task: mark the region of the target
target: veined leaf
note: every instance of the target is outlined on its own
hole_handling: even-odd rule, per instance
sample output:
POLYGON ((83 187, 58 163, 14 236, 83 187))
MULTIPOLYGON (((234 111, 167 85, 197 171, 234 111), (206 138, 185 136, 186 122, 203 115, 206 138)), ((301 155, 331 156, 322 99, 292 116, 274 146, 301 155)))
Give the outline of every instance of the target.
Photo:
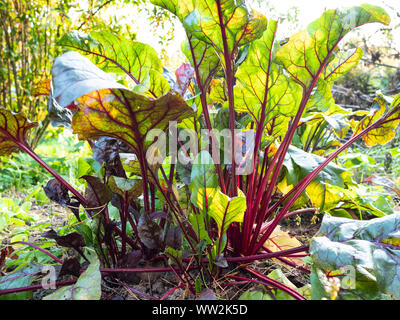
MULTIPOLYGON (((349 173, 344 169, 336 165, 331 163, 324 168, 317 176, 313 182, 306 188, 306 193, 314 206, 318 207, 322 210, 328 210, 334 208, 340 200, 342 198, 336 194, 338 193, 330 190, 331 185, 332 185, 344 188, 347 183, 351 182, 349 173)), ((291 185, 295 185, 316 168, 323 162, 325 158, 304 151, 293 146, 290 146, 289 148, 283 164, 286 169, 283 177, 281 183, 283 182, 289 186, 291 185)))
POLYGON ((363 52, 361 48, 354 48, 356 49, 351 49, 344 52, 339 52, 335 57, 332 62, 329 63, 325 69, 322 76, 325 80, 329 82, 333 82, 347 72, 352 68, 358 64, 363 55, 363 52))
POLYGON ((112 176, 110 176, 108 184, 110 188, 113 192, 118 194, 124 197, 126 193, 128 197, 128 200, 139 197, 142 193, 143 192, 142 185, 142 181, 137 179, 128 179, 120 177, 112 176))
POLYGON ((100 263, 97 257, 92 254, 89 258, 91 262, 85 272, 81 274, 77 282, 73 285, 65 287, 59 289, 53 293, 44 297, 43 300, 100 300, 101 294, 101 275, 99 270, 100 266, 100 263))
POLYGON ((234 89, 236 108, 237 112, 244 112, 249 113, 256 122, 260 122, 260 116, 263 109, 265 110, 265 124, 278 114, 286 117, 290 117, 295 115, 301 100, 302 91, 300 86, 289 77, 284 74, 284 70, 278 65, 274 63, 275 39, 277 27, 277 22, 270 20, 267 29, 263 34, 261 38, 250 43, 247 58, 240 66, 236 74, 238 81, 234 89))
POLYGON ((324 12, 320 18, 308 25, 307 29, 299 32, 291 37, 287 43, 280 48, 276 55, 278 61, 298 83, 302 84, 306 88, 310 86, 313 80, 318 78, 327 64, 332 60, 332 54, 340 40, 349 32, 353 29, 366 23, 379 22, 388 25, 390 21, 389 15, 382 8, 366 4, 349 8, 328 10, 324 12))
POLYGON ((396 299, 400 299, 400 248, 398 244, 400 237, 400 214, 396 213, 387 216, 366 221, 355 221, 351 219, 333 217, 325 215, 321 227, 316 236, 311 240, 310 251, 313 262, 313 299, 319 299, 327 294, 324 279, 327 272, 338 270, 342 275, 347 270, 354 270, 353 279, 350 279, 351 273, 347 275, 348 280, 354 280, 350 285, 341 280, 341 288, 346 287, 339 292, 341 297, 347 299, 383 299, 391 296, 396 299))
POLYGON ((140 42, 122 38, 112 33, 101 31, 102 32, 94 31, 88 35, 77 31, 73 31, 64 35, 57 44, 70 49, 77 50, 89 57, 91 61, 104 71, 118 74, 125 73, 134 78, 137 83, 141 82, 147 74, 150 69, 160 74, 164 71, 162 64, 155 49, 148 45, 140 42))
POLYGON ((231 223, 236 222, 243 223, 244 213, 246 210, 246 198, 243 192, 238 188, 238 196, 230 198, 218 189, 208 188, 210 189, 206 189, 199 190, 198 196, 198 200, 197 204, 200 209, 204 209, 203 204, 203 199, 206 194, 208 199, 213 199, 208 205, 207 210, 208 215, 214 219, 217 224, 219 231, 219 236, 224 235, 231 223))
POLYGON ((195 1, 191 0, 150 0, 151 3, 155 5, 159 6, 169 11, 178 17, 178 19, 182 22, 188 14, 194 10, 194 7, 195 1))
POLYGON ((8 110, 0 107, 0 155, 8 156, 10 154, 18 150, 18 144, 28 146, 27 139, 28 134, 30 129, 39 125, 35 122, 30 122, 23 113, 15 114, 8 110))
POLYGON ((363 140, 368 147, 378 144, 382 145, 392 140, 396 133, 396 129, 400 122, 400 94, 395 97, 395 98, 390 105, 387 103, 382 95, 380 95, 374 99, 375 103, 369 115, 363 118, 358 124, 354 131, 354 135, 356 135, 383 117, 387 117, 383 124, 376 128, 371 130, 363 136, 363 140))
MULTIPOLYGON (((290 146, 286 157, 284 161, 284 165, 290 173, 288 177, 288 184, 296 184, 304 178, 309 173, 319 166, 325 159, 325 158, 304 151, 293 146, 290 146)), ((317 177, 315 181, 328 182, 333 185, 344 187, 345 183, 351 182, 350 175, 347 170, 331 163, 325 167, 317 177)))
POLYGON ((230 0, 223 1, 215 0, 194 1, 194 10, 189 13, 184 19, 183 24, 187 32, 200 40, 212 45, 218 52, 222 53, 226 49, 230 52, 232 52, 241 45, 244 45, 261 36, 266 27, 267 19, 257 12, 249 13, 243 0, 238 1, 230 0), (228 48, 224 48, 224 39, 225 37, 228 48))
POLYGON ((178 121, 193 115, 193 111, 185 102, 178 92, 170 92, 155 100, 128 90, 94 65, 86 58, 75 52, 69 52, 57 58, 53 67, 53 81, 55 85, 56 97, 59 101, 60 105, 65 106, 76 100, 79 107, 73 118, 72 125, 74 132, 78 134, 80 139, 97 139, 103 136, 113 137, 125 142, 138 152, 138 144, 143 145, 148 132, 153 129, 165 130, 170 121, 178 121))
POLYGON ((183 42, 181 46, 181 49, 184 54, 191 63, 193 67, 198 69, 199 73, 199 79, 197 79, 199 85, 205 89, 207 89, 210 82, 212 78, 215 74, 221 67, 220 59, 212 45, 206 43, 197 39, 192 36, 189 36, 187 41, 183 42))

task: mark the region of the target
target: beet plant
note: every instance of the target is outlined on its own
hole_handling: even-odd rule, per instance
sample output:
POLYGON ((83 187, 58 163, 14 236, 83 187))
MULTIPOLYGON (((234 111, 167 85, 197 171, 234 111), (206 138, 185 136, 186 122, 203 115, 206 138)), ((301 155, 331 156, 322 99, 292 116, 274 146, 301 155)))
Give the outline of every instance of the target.
MULTIPOLYGON (((179 1, 152 0, 152 3, 172 12, 183 24, 187 37, 181 48, 188 61, 172 75, 164 69, 156 51, 146 44, 121 38, 114 34, 98 31, 87 34, 73 32, 63 35, 58 44, 67 50, 53 64, 51 85, 43 91, 49 94, 49 110, 55 123, 71 127, 79 139, 88 141, 101 168, 95 176, 81 176, 87 187, 84 195, 67 182, 35 154, 26 141, 27 133, 37 124, 29 122, 25 116, 0 109, 0 151, 4 156, 19 149, 29 154, 55 177, 44 188, 50 199, 70 208, 84 227, 77 227, 77 232, 62 237, 51 231, 44 236, 57 240, 58 245, 75 248, 85 260, 97 265, 96 258, 86 256, 82 249, 85 245, 93 248, 101 262, 100 272, 125 281, 130 273, 170 271, 175 273, 180 282, 176 288, 186 286, 195 296, 219 277, 221 286, 255 282, 274 288, 289 298, 305 299, 304 295, 276 274, 268 276, 247 265, 252 262, 275 258, 305 273, 311 273, 312 298, 366 298, 398 297, 400 283, 394 275, 399 272, 398 213, 367 221, 354 221, 333 216, 347 211, 349 203, 359 206, 354 196, 355 183, 347 171, 332 161, 361 137, 369 147, 387 143, 393 138, 400 119, 400 97, 377 96, 370 110, 356 113, 362 120, 350 119, 356 114, 336 105, 331 92, 332 84, 360 61, 362 54, 361 48, 343 52, 337 44, 353 29, 368 23, 390 24, 389 16, 379 7, 367 5, 327 11, 304 30, 283 41, 276 38, 278 23, 248 9, 242 1, 225 0, 179 1), (273 251, 267 244, 282 220, 295 215, 318 211, 325 214, 321 229, 311 243, 273 251), (329 279, 346 276, 340 270, 345 266, 354 268, 354 276, 369 280, 353 286, 334 286, 329 279), (312 259, 312 270, 297 264, 293 258, 309 254, 312 259), (143 260, 148 264, 162 259, 169 266, 141 268, 143 260), (242 269, 243 276, 225 273, 236 265, 242 269), (323 139, 328 126, 333 129, 334 139, 323 139), (85 225, 85 218, 93 222, 85 225)), ((62 267, 79 274, 80 265, 67 260, 62 267)), ((365 205, 375 215, 385 215, 381 210, 365 205)))

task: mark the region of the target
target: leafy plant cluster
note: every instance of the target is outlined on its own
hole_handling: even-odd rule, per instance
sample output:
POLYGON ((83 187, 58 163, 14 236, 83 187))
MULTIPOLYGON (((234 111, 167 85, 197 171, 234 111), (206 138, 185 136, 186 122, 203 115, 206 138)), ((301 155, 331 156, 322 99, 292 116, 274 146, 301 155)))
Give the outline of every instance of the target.
MULTIPOLYGON (((152 2, 176 15, 185 28, 187 40, 181 47, 189 62, 177 69, 174 76, 166 73, 156 51, 148 45, 102 31, 66 33, 58 42, 67 51, 54 60, 51 82, 45 82, 43 94, 47 94, 60 122, 71 127, 74 133, 91 145, 93 157, 99 164, 93 173, 80 176, 86 185, 84 192, 76 189, 35 153, 27 142, 27 135, 36 125, 24 116, 0 108, 0 151, 4 156, 18 150, 26 152, 54 177, 44 188, 49 198, 72 211, 77 221, 76 232, 64 235, 49 230, 44 236, 55 240, 59 246, 74 248, 89 265, 76 284, 56 291, 48 299, 66 299, 99 298, 101 274, 111 274, 118 279, 125 279, 129 273, 170 271, 175 273, 180 283, 174 290, 184 286, 196 297, 219 276, 226 286, 255 281, 275 290, 275 295, 305 300, 305 292, 283 278, 279 271, 266 275, 247 265, 251 261, 275 258, 310 275, 312 298, 398 298, 400 283, 394 275, 399 271, 398 248, 398 213, 389 215, 374 204, 360 198, 357 185, 346 170, 332 161, 361 137, 369 147, 390 142, 400 121, 400 96, 392 97, 377 96, 370 110, 356 114, 362 119, 355 120, 353 111, 341 108, 335 104, 331 91, 334 82, 359 62, 362 55, 361 48, 343 52, 337 47, 340 40, 354 28, 373 22, 389 24, 389 16, 379 7, 368 5, 325 11, 322 16, 284 42, 276 40, 277 23, 246 7, 244 1, 190 0, 173 1, 153 0, 152 2), (279 245, 273 249, 267 243, 276 236, 282 219, 312 211, 320 211, 326 214, 319 232, 311 243, 283 249, 279 245), (342 267, 351 265, 363 285, 354 287, 333 285, 330 277, 340 278, 342 267), (348 218, 354 210, 363 210, 380 217, 369 221, 354 221, 348 218), (312 269, 308 269, 292 258, 310 252, 312 269), (149 263, 162 258, 168 265, 164 268, 140 268, 143 262, 149 263), (224 271, 238 264, 245 276, 232 275, 224 271), (217 134, 224 130, 229 134, 223 142, 217 134), (228 162, 221 162, 225 150, 229 150, 228 162), (242 174, 243 164, 249 165, 250 171, 242 174), (246 132, 253 133, 254 139, 243 138, 246 132), (191 144, 191 136, 204 137, 191 144), (199 270, 194 276, 190 271, 190 267, 199 270)), ((76 258, 61 260, 45 250, 67 272, 79 276, 82 266, 76 258)), ((14 293, 13 288, 9 287, 1 293, 14 293)))

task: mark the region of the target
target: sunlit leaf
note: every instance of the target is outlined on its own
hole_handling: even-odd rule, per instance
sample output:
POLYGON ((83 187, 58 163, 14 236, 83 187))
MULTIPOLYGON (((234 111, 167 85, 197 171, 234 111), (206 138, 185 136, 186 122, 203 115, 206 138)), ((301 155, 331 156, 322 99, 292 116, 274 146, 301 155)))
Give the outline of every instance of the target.
POLYGON ((133 198, 137 198, 141 195, 143 191, 142 186, 142 181, 137 179, 129 179, 120 177, 112 176, 111 176, 108 181, 108 185, 113 192, 118 194, 124 197, 126 196, 128 201, 129 201, 133 198))
POLYGON ((0 155, 7 156, 13 152, 16 152, 19 148, 19 144, 26 146, 28 146, 27 142, 29 130, 39 125, 35 122, 31 122, 27 119, 23 113, 15 114, 8 110, 0 107, 0 155))
POLYGON ((208 215, 213 218, 216 222, 221 236, 226 232, 232 222, 243 222, 244 214, 246 210, 246 198, 244 194, 241 190, 238 190, 238 196, 234 197, 229 197, 223 193, 218 189, 211 189, 203 189, 198 191, 197 198, 198 202, 197 203, 200 209, 203 209, 203 200, 206 195, 209 200, 212 196, 212 201, 208 203, 207 210, 208 215))
POLYGON ((189 36, 188 40, 183 42, 181 47, 182 51, 191 63, 193 67, 198 69, 199 75, 198 83, 204 88, 207 88, 211 80, 215 74, 221 67, 219 58, 214 49, 211 45, 197 39, 191 36, 189 36))
POLYGON ((369 114, 360 121, 354 131, 354 136, 361 132, 369 126, 372 125, 382 118, 386 118, 383 123, 370 131, 362 137, 366 145, 369 147, 379 144, 381 145, 385 144, 393 139, 396 133, 396 129, 400 122, 400 95, 399 93, 389 106, 387 102, 382 95, 378 95, 374 100, 375 102, 369 114))
POLYGON ((97 139, 103 136, 113 137, 123 141, 138 153, 138 145, 144 145, 145 138, 148 132, 153 129, 165 130, 171 121, 179 121, 194 114, 192 110, 177 92, 170 92, 155 100, 128 90, 94 65, 86 58, 75 52, 67 52, 56 59, 53 68, 53 79, 55 90, 55 96, 59 101, 60 105, 65 106, 76 100, 79 110, 74 114, 72 125, 74 132, 78 134, 80 139, 97 139))
MULTIPOLYGON (((265 243, 265 247, 273 252, 285 250, 290 249, 301 246, 303 244, 294 237, 289 235, 289 233, 283 230, 278 226, 272 233, 271 235, 265 243)), ((285 258, 299 265, 303 265, 305 263, 299 258, 285 258)))

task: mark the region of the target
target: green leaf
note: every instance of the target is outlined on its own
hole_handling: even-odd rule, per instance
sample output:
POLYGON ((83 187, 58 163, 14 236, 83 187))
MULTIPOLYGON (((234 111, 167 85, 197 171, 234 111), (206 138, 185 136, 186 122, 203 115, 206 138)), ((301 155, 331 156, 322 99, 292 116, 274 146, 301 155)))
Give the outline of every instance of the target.
POLYGON ((213 198, 208 204, 207 211, 208 215, 213 218, 216 222, 219 230, 219 236, 224 235, 231 223, 236 222, 243 223, 244 213, 247 207, 246 202, 246 198, 243 192, 238 188, 238 196, 230 198, 226 194, 222 193, 219 189, 206 189, 199 190, 197 206, 201 209, 203 209, 203 199, 206 194, 208 199, 213 198))
MULTIPOLYGON (((219 185, 218 178, 213 160, 211 156, 208 152, 203 150, 198 153, 193 163, 192 168, 189 188, 191 192, 191 202, 196 206, 198 206, 199 196, 200 190, 217 188, 219 185)), ((201 204, 203 207, 203 200, 206 200, 201 196, 201 204)), ((207 203, 209 204, 212 198, 209 198, 207 203)), ((204 190, 203 192, 202 192, 204 197, 204 190)))
POLYGON ((400 213, 396 213, 387 216, 366 221, 356 221, 349 219, 324 216, 321 227, 316 236, 311 239, 310 252, 313 260, 312 289, 313 300, 328 296, 330 291, 326 278, 327 271, 346 275, 341 278, 339 296, 349 299, 383 299, 390 296, 396 299, 400 299, 400 280, 398 276, 400 272, 400 213), (354 270, 353 274, 347 274, 346 270, 354 270))
MULTIPOLYGON (((294 185, 301 181, 306 175, 318 167, 325 159, 325 158, 319 156, 311 153, 308 153, 300 149, 293 146, 290 146, 284 161, 284 165, 289 173, 288 178, 288 183, 294 185)), ((351 182, 350 175, 346 169, 342 168, 335 164, 329 163, 316 178, 317 181, 326 182, 332 185, 344 187, 346 182, 351 182)))
POLYGON ((164 71, 161 61, 158 57, 157 51, 148 45, 137 41, 133 41, 129 39, 125 39, 109 32, 100 31, 93 31, 88 35, 75 30, 66 34, 59 40, 58 45, 77 51, 89 57, 91 61, 104 71, 118 74, 125 73, 134 78, 137 82, 141 82, 151 69, 160 74, 164 71))
POLYGON ((27 140, 28 136, 29 130, 38 125, 36 122, 30 122, 23 113, 15 114, 8 110, 0 107, 0 155, 7 156, 19 149, 18 144, 19 143, 23 145, 28 146, 27 140))
POLYGON ((193 67, 198 69, 199 75, 198 84, 205 89, 207 89, 213 76, 218 72, 221 67, 220 59, 215 50, 211 45, 197 39, 189 35, 187 41, 184 41, 181 46, 181 49, 184 54, 191 63, 193 67))
POLYGON ((43 300, 100 300, 101 296, 101 274, 99 270, 100 266, 100 263, 97 257, 93 253, 90 256, 90 263, 87 269, 80 276, 75 284, 70 286, 64 287, 57 290, 53 293, 44 297, 43 300))
POLYGON ((141 195, 143 191, 142 186, 142 181, 138 179, 128 179, 120 177, 114 176, 110 176, 108 183, 108 185, 113 192, 125 197, 126 194, 129 202, 132 198, 136 198, 141 195))
POLYGON ((302 91, 300 86, 289 77, 285 75, 284 70, 278 65, 273 62, 275 51, 275 40, 277 28, 277 22, 270 20, 267 29, 263 34, 261 38, 250 43, 246 60, 239 66, 236 76, 238 81, 234 89, 235 100, 236 104, 236 111, 249 113, 256 122, 259 122, 262 110, 265 110, 266 119, 264 119, 266 124, 277 115, 288 117, 294 116, 296 114, 301 98, 302 91))
POLYGON ((340 77, 346 73, 352 68, 358 64, 363 55, 363 52, 361 48, 354 48, 356 49, 351 49, 344 52, 339 52, 335 57, 332 62, 329 63, 325 69, 322 75, 325 81, 332 82, 336 80, 340 77))
POLYGON ((182 23, 184 19, 190 12, 192 12, 193 11, 195 2, 192 0, 150 0, 151 3, 155 5, 159 6, 169 11, 178 17, 178 18, 182 23))
MULTIPOLYGON (((26 268, 7 274, 6 276, 0 277, 0 291, 3 290, 18 288, 30 286, 33 280, 33 274, 41 271, 41 267, 36 265, 31 265, 26 268)), ((26 291, 28 292, 23 292, 8 294, 0 296, 0 300, 26 300, 31 299, 33 295, 32 291, 26 291)))
POLYGON ((248 290, 242 294, 239 298, 239 300, 273 300, 273 298, 269 295, 261 291, 253 290, 248 290))
POLYGON ((366 4, 354 7, 339 9, 333 9, 325 11, 320 18, 309 24, 306 30, 301 31, 290 37, 289 41, 280 48, 276 55, 278 61, 289 73, 297 82, 307 88, 318 78, 327 64, 332 61, 332 55, 337 47, 337 45, 344 36, 353 29, 366 23, 379 22, 388 25, 390 21, 390 17, 382 8, 366 4))
MULTIPOLYGON (((331 190, 331 186, 336 186, 344 188, 347 183, 352 183, 349 173, 344 169, 332 163, 330 163, 321 171, 310 185, 306 189, 306 194, 314 206, 318 207, 322 210, 329 210, 335 207, 341 198, 337 193, 331 190)), ((307 176, 311 172, 319 166, 325 159, 325 158, 319 156, 302 150, 293 146, 290 146, 286 155, 283 165, 285 168, 285 174, 282 179, 286 184, 294 186, 307 176)))

